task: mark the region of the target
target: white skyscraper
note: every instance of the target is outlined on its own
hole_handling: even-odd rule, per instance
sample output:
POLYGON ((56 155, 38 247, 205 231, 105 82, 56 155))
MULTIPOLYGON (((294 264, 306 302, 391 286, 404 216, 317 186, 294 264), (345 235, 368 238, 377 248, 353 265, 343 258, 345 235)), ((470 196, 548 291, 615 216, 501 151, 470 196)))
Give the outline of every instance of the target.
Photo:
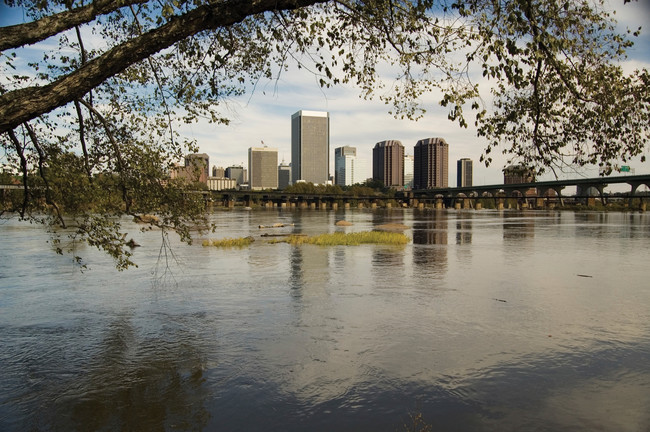
POLYGON ((356 148, 347 146, 335 148, 335 184, 342 186, 348 186, 359 182, 356 171, 356 148))

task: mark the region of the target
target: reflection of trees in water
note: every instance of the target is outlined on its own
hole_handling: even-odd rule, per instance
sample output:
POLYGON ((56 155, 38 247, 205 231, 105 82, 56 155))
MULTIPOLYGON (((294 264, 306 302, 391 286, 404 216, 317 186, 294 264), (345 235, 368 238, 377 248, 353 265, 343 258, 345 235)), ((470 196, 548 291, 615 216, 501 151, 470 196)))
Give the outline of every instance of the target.
POLYGON ((56 396, 51 422, 56 430, 164 430, 172 428, 179 430, 200 430, 206 427, 210 414, 204 406, 209 393, 204 384, 205 355, 201 349, 199 336, 189 330, 187 325, 174 325, 174 317, 165 317, 164 333, 148 339, 137 337, 129 316, 121 316, 109 326, 108 331, 99 351, 90 362, 85 373, 79 376, 56 396))

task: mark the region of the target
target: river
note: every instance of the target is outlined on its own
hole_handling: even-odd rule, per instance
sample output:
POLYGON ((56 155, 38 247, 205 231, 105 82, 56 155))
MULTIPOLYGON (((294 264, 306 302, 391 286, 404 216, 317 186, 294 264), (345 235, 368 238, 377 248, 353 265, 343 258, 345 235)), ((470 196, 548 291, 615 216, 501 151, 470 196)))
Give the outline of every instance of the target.
POLYGON ((649 431, 650 419, 650 215, 639 213, 388 210, 343 210, 337 211, 293 210, 217 211, 210 215, 218 230, 202 238, 253 236, 257 239, 250 247, 229 249, 180 244, 173 234, 166 238, 158 231, 140 232, 137 225, 124 221, 129 233, 141 246, 133 251, 138 268, 118 273, 110 258, 88 246, 78 245, 76 252, 85 258, 90 268, 81 272, 68 255, 55 255, 43 227, 8 220, 0 221, 0 431, 202 430, 207 431, 413 431, 419 419, 436 431, 649 431), (265 243, 261 233, 363 231, 388 222, 404 224, 412 241, 406 246, 295 246, 265 243), (334 225, 342 218, 354 224, 348 228, 334 225), (282 222, 285 228, 258 228, 282 222))

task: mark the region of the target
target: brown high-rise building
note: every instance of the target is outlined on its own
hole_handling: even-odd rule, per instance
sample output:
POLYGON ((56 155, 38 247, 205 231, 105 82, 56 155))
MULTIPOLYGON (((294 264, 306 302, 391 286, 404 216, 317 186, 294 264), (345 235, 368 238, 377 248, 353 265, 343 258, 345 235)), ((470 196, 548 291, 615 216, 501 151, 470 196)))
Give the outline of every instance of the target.
POLYGON ((378 180, 383 182, 385 186, 392 187, 402 187, 404 183, 404 148, 400 141, 396 140, 385 140, 387 141, 378 142, 373 149, 373 179, 378 180))
POLYGON ((414 189, 438 188, 444 188, 448 187, 448 145, 444 139, 440 138, 426 138, 418 141, 414 148, 414 189))

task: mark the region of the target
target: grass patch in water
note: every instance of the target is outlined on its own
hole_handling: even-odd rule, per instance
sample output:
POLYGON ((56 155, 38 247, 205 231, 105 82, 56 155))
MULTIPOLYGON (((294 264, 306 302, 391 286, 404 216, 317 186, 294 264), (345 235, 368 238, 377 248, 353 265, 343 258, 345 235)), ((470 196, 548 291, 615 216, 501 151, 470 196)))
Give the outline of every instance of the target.
POLYGON ((310 244, 325 246, 346 245, 376 244, 393 245, 404 245, 409 242, 409 238, 405 235, 401 233, 376 231, 367 231, 363 232, 344 233, 340 232, 330 233, 307 237, 290 235, 285 238, 269 241, 275 243, 285 242, 293 245, 310 244))
POLYGON ((254 242, 254 238, 249 236, 250 237, 234 238, 228 238, 213 240, 204 240, 202 244, 205 247, 211 246, 216 247, 226 248, 237 247, 241 248, 249 246, 250 244, 254 242))

